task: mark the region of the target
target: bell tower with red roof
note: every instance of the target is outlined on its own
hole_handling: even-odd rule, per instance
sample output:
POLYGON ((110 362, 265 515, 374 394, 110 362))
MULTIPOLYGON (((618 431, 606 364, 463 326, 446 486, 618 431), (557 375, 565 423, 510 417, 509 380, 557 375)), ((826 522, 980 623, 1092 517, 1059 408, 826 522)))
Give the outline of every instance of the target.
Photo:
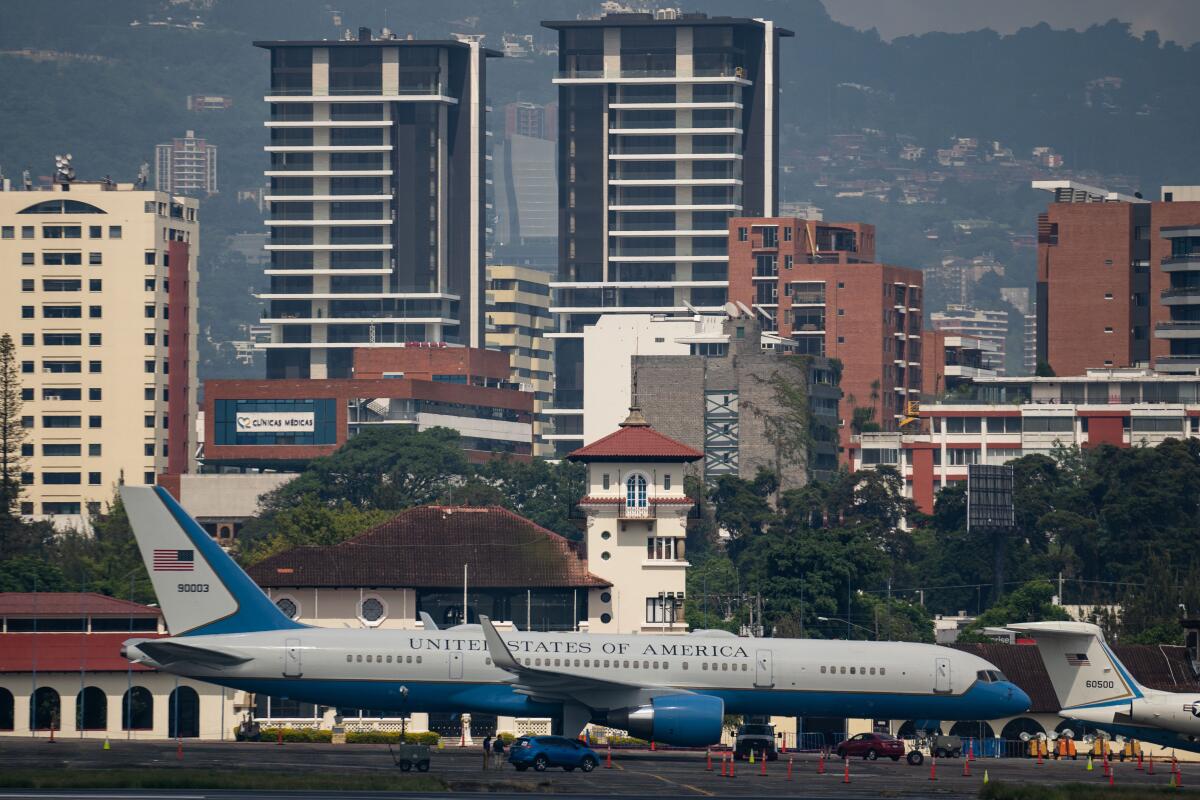
POLYGON ((569 454, 566 458, 586 464, 588 493, 579 503, 587 518, 588 571, 613 585, 589 591, 589 630, 602 633, 687 632, 683 613, 688 563, 685 556, 686 520, 693 503, 684 492, 685 466, 703 458, 703 454, 653 429, 635 405, 617 431, 569 454))

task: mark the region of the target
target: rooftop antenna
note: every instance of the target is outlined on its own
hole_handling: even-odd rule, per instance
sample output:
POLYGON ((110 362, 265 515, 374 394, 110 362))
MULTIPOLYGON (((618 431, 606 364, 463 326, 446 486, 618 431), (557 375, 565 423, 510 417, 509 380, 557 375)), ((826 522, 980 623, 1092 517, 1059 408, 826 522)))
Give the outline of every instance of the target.
POLYGON ((69 152, 68 154, 55 156, 55 181, 61 184, 66 185, 72 182, 75 178, 75 171, 72 164, 72 156, 69 152))

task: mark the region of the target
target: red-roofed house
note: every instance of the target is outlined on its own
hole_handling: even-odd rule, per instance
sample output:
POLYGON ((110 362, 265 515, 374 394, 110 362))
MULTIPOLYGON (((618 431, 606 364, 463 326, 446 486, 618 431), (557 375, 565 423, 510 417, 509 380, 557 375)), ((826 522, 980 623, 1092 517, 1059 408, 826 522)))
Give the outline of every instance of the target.
POLYGON ((181 738, 219 739, 230 735, 239 705, 245 705, 245 694, 159 672, 127 661, 121 654, 122 644, 130 638, 157 638, 164 635, 159 609, 95 593, 0 593, 0 735, 49 737, 52 726, 56 736, 122 739, 167 739, 176 736, 176 717, 181 738))
POLYGON ((588 493, 579 503, 587 518, 587 541, 590 572, 610 583, 612 588, 591 589, 589 601, 589 630, 602 633, 663 632, 687 632, 683 611, 688 563, 685 556, 686 520, 693 503, 684 492, 685 465, 702 459, 704 454, 656 431, 635 406, 617 431, 567 455, 567 459, 586 463, 588 493))

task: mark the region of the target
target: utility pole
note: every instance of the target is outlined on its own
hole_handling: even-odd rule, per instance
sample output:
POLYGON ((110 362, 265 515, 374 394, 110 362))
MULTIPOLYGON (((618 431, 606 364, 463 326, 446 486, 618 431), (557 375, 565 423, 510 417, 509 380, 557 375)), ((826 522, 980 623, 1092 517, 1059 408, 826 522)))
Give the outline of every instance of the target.
POLYGON ((1064 581, 1061 569, 1058 574, 1058 603, 1060 606, 1064 605, 1064 581))

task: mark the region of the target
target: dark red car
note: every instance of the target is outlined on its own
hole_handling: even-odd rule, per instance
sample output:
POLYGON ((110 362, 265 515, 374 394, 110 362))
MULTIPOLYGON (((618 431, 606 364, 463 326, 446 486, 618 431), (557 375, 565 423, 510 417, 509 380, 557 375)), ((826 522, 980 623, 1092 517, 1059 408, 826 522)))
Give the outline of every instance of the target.
POLYGON ((854 736, 837 745, 836 754, 838 758, 853 757, 860 757, 870 760, 875 760, 881 757, 888 757, 897 762, 905 753, 905 744, 900 740, 887 734, 869 733, 862 733, 854 736))

